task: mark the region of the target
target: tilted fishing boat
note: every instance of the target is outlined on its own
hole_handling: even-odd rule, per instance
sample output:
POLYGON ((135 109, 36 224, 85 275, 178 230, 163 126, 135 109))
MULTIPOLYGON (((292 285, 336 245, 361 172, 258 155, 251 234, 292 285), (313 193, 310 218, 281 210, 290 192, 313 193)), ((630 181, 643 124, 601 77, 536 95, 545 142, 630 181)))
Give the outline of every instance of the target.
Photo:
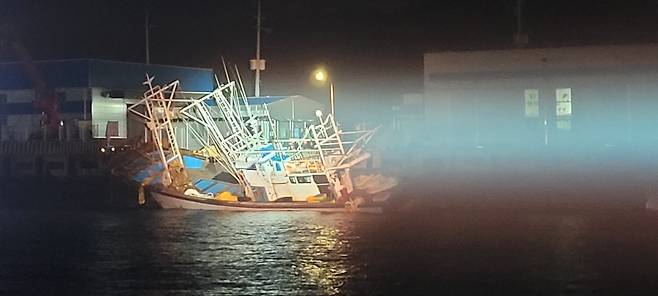
POLYGON ((149 88, 139 102, 129 107, 130 112, 142 119, 151 133, 154 151, 145 154, 138 169, 129 169, 130 164, 115 168, 115 173, 126 176, 140 183, 140 203, 144 203, 147 195, 163 208, 239 211, 255 211, 274 210, 297 211, 304 210, 334 212, 341 211, 380 212, 397 182, 395 178, 373 175, 352 176, 354 168, 368 159, 370 155, 364 148, 377 130, 341 131, 332 114, 324 116, 320 110, 316 112, 317 122, 306 127, 302 136, 282 140, 275 134, 266 137, 263 132, 263 123, 275 131, 274 124, 265 105, 259 107, 259 115, 254 114, 244 91, 233 80, 219 86, 214 91, 197 98, 186 98, 180 94, 178 80, 162 87, 154 85, 148 76, 145 83, 149 88), (202 148, 194 151, 179 149, 174 122, 182 122, 202 148))

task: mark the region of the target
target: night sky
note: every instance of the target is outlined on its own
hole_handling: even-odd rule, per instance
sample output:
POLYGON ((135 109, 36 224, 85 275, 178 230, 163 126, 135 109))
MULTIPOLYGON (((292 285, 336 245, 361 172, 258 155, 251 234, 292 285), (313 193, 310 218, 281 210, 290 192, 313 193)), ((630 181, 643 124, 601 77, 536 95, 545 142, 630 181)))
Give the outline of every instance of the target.
MULTIPOLYGON (((302 94, 317 100, 325 100, 328 90, 312 86, 308 80, 310 72, 318 65, 326 65, 336 85, 338 111, 344 113, 352 108, 373 107, 372 111, 388 111, 404 92, 422 92, 422 53, 431 51, 511 48, 516 25, 515 0, 483 1, 320 1, 263 0, 263 25, 267 31, 262 37, 263 55, 269 66, 262 76, 262 91, 264 95, 302 94)), ((254 56, 256 0, 226 1, 109 1, 86 1, 80 0, 60 1, 4 0, 0 18, 20 36, 35 59, 96 58, 140 62, 144 61, 144 12, 147 5, 151 16, 151 54, 153 63, 217 68, 220 55, 239 66, 251 92, 252 73, 248 72, 248 59, 254 56)), ((526 0, 524 6, 524 29, 529 35, 529 47, 543 47, 658 42, 658 1, 540 1, 526 0)), ((1 60, 14 60, 13 54, 5 50, 0 55, 1 60)))

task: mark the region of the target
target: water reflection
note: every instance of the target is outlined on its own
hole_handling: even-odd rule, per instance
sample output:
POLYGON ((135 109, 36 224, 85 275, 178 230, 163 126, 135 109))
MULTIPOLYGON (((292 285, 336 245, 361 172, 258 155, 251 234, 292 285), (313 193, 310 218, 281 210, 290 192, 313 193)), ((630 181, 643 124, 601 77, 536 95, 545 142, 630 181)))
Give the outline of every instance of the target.
POLYGON ((552 278, 562 287, 567 291, 587 291, 592 287, 588 286, 590 282, 597 278, 597 274, 589 269, 584 252, 587 246, 585 240, 584 233, 587 229, 587 224, 584 218, 572 216, 556 217, 555 226, 553 232, 547 235, 553 236, 550 241, 554 243, 554 259, 553 274, 552 278))
POLYGON ((624 212, 523 212, 515 210, 469 210, 453 210, 424 214, 371 216, 367 215, 304 213, 226 213, 191 211, 141 211, 100 213, 86 212, 0 212, 0 287, 0 295, 40 294, 93 295, 319 295, 367 294, 410 295, 442 294, 455 295, 482 294, 529 295, 590 294, 605 289, 613 294, 650 294, 658 289, 656 282, 645 279, 657 277, 658 217, 624 212))
POLYGON ((330 225, 318 225, 309 233, 312 240, 302 250, 298 257, 299 263, 299 273, 305 281, 317 286, 326 294, 338 294, 345 281, 348 274, 349 250, 349 241, 344 238, 344 233, 339 229, 330 225))
POLYGON ((166 262, 170 269, 182 274, 194 285, 184 285, 185 289, 192 288, 208 289, 219 293, 242 294, 341 294, 341 288, 350 277, 354 269, 350 267, 350 240, 358 237, 353 234, 353 215, 334 214, 273 212, 269 213, 240 213, 182 212, 173 214, 169 211, 166 218, 154 220, 158 226, 151 229, 158 246, 152 246, 154 253, 161 254, 159 260, 166 262))

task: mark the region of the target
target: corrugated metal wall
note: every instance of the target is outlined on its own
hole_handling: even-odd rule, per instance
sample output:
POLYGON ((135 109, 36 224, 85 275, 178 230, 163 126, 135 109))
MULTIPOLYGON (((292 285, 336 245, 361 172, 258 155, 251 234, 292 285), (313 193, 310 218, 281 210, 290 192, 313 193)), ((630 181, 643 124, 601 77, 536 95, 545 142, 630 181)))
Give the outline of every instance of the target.
POLYGON ((141 83, 145 80, 145 75, 155 76, 154 83, 159 84, 165 84, 176 80, 180 80, 180 85, 183 91, 199 91, 208 92, 214 90, 214 79, 212 69, 195 68, 174 66, 154 65, 97 60, 89 60, 89 85, 93 87, 101 87, 109 89, 145 89, 141 83))
MULTIPOLYGON (((146 74, 156 77, 155 83, 166 83, 179 79, 184 90, 193 91, 212 91, 214 84, 213 69, 163 65, 159 65, 88 59, 75 59, 73 60, 43 61, 34 62, 38 72, 48 87, 57 88, 86 87, 100 87, 108 89, 144 89, 143 83, 146 74)), ((34 85, 20 62, 0 64, 0 90, 32 89, 34 85)))

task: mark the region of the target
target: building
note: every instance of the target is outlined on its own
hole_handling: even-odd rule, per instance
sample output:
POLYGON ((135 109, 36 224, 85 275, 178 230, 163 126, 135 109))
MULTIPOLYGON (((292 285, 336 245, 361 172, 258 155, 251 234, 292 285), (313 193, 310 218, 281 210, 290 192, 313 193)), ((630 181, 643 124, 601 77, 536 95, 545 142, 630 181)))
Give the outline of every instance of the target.
POLYGON ((521 149, 534 149, 538 147, 560 147, 584 151, 593 147, 650 147, 658 145, 658 44, 643 45, 602 46, 428 53, 424 55, 424 101, 427 129, 425 133, 434 145, 453 148, 472 147, 511 152, 521 149))
POLYGON ((35 107, 34 79, 38 79, 56 94, 61 122, 60 137, 85 139, 89 137, 102 138, 109 136, 113 138, 127 138, 129 134, 126 106, 131 99, 140 97, 146 88, 142 84, 147 74, 155 77, 154 83, 163 84, 175 80, 180 80, 182 88, 188 92, 210 92, 215 84, 212 69, 121 62, 91 59, 74 59, 68 60, 39 61, 34 63, 38 78, 30 76, 24 64, 17 62, 0 64, 0 139, 22 141, 41 138, 43 131, 41 127, 41 111, 35 107))
MULTIPOLYGON (((48 87, 53 89, 58 99, 58 109, 62 123, 60 130, 60 136, 70 139, 83 139, 90 138, 149 139, 142 122, 129 114, 126 107, 138 101, 146 89, 142 83, 148 75, 155 77, 153 83, 157 85, 163 85, 176 80, 180 81, 181 95, 193 97, 211 92, 216 85, 212 69, 121 62, 89 59, 43 61, 34 63, 40 78, 48 87)), ((0 135, 2 140, 26 141, 32 139, 41 139, 44 131, 41 127, 41 111, 35 107, 35 93, 33 79, 21 63, 0 63, 0 135)), ((257 115, 267 108, 275 125, 277 135, 283 138, 300 136, 306 126, 317 119, 315 115, 316 110, 324 111, 326 106, 302 96, 269 96, 265 97, 248 98, 253 113, 257 115)), ((195 149, 200 147, 190 134, 184 122, 178 122, 175 127, 179 142, 184 148, 195 149)), ((270 125, 262 123, 266 136, 273 136, 270 125)), ((247 117, 247 110, 243 109, 243 116, 247 117)))
MULTIPOLYGON (((143 83, 147 74, 154 77, 153 85, 164 85, 176 80, 180 81, 180 90, 177 95, 189 97, 198 97, 214 90, 216 83, 212 69, 121 62, 90 59, 43 61, 33 63, 35 72, 25 65, 17 62, 0 64, 0 177, 13 176, 73 176, 98 174, 105 161, 98 146, 106 144, 90 141, 84 144, 78 140, 97 139, 126 139, 136 142, 150 139, 150 135, 142 121, 128 112, 128 106, 137 102, 147 89, 143 83), (61 121, 57 135, 47 135, 53 131, 42 127, 42 111, 37 108, 35 83, 45 85, 57 98, 59 117, 61 121), (63 141, 41 141, 53 137, 63 141)), ((317 121, 316 110, 326 110, 325 106, 302 96, 277 96, 269 97, 248 98, 251 107, 250 111, 257 115, 266 108, 270 113, 277 135, 283 138, 301 134, 307 125, 317 121)), ((184 122, 178 120, 175 124, 177 139, 183 148, 198 149, 201 145, 193 137, 184 122)), ((261 116, 264 134, 269 137, 274 135, 266 118, 261 116)), ((243 116, 248 117, 247 108, 242 108, 243 116)))

